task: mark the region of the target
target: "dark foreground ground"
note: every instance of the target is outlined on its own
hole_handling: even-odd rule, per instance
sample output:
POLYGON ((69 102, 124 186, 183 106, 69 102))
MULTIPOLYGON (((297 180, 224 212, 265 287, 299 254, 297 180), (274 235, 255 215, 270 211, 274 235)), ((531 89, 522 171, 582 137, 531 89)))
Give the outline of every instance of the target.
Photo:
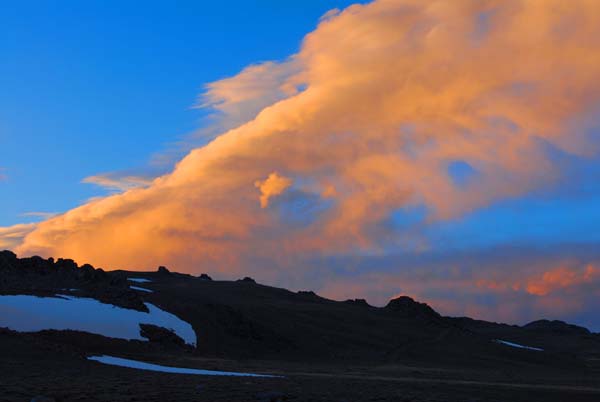
POLYGON ((463 402, 488 401, 516 402, 553 401, 568 402, 600 400, 600 370, 586 375, 562 373, 546 378, 540 377, 538 373, 520 373, 511 380, 511 374, 482 371, 406 366, 399 364, 360 366, 344 366, 332 364, 315 365, 298 363, 293 364, 270 361, 236 361, 176 355, 148 356, 144 359, 159 363, 202 368, 246 371, 284 375, 284 378, 251 378, 198 376, 160 373, 110 366, 86 360, 83 353, 56 339, 65 333, 43 334, 18 334, 5 331, 0 334, 0 401, 29 401, 39 394, 61 401, 327 401, 348 402, 371 401, 459 401, 463 402))

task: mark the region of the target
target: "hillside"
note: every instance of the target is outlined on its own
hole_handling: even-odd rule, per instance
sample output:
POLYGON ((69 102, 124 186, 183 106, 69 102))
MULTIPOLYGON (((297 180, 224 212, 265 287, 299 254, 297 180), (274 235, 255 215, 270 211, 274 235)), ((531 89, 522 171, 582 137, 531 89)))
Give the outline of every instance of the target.
POLYGON ((40 358, 35 352, 62 356, 54 363, 64 359, 96 366, 84 358, 94 355, 120 356, 161 363, 177 361, 182 367, 193 367, 199 364, 223 370, 265 372, 292 377, 297 373, 308 371, 325 375, 360 373, 359 377, 384 378, 412 378, 416 381, 477 382, 539 384, 592 387, 598 380, 597 360, 600 355, 600 336, 580 327, 558 322, 538 321, 521 327, 463 318, 443 317, 427 305, 404 296, 391 300, 386 307, 374 307, 361 300, 335 301, 321 297, 310 291, 295 292, 259 284, 249 278, 236 281, 221 281, 170 272, 164 266, 153 272, 105 271, 86 265, 80 267, 71 260, 48 260, 37 257, 18 259, 11 251, 0 252, 0 294, 43 296, 42 301, 56 295, 65 302, 93 299, 147 315, 149 306, 169 313, 193 328, 197 338, 196 345, 187 344, 175 333, 155 324, 140 324, 141 336, 136 340, 119 339, 79 331, 46 329, 40 332, 21 333, 6 329, 0 333, 3 352, 15 358, 3 360, 3 365, 40 358))

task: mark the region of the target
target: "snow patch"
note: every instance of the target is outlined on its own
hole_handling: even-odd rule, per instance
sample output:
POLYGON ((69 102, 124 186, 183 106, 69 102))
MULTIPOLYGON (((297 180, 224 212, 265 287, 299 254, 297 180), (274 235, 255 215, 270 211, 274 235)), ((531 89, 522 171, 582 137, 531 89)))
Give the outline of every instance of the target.
POLYGON ((78 330, 121 339, 148 340, 141 336, 139 324, 146 323, 172 330, 188 344, 196 346, 197 340, 196 334, 191 325, 172 314, 157 307, 150 303, 144 303, 150 312, 144 312, 103 303, 91 298, 82 298, 66 295, 57 295, 57 297, 42 297, 27 295, 0 295, 0 327, 7 327, 13 330, 23 332, 34 332, 48 329, 61 330, 78 330))
POLYGON ((153 281, 145 278, 138 278, 130 277, 126 279, 129 281, 140 283, 148 283, 153 281))
POLYGON ((87 358, 104 364, 130 368, 168 373, 185 374, 216 376, 231 376, 254 377, 267 377, 272 378, 280 376, 255 374, 247 373, 218 371, 175 367, 158 365, 134 360, 104 355, 100 356, 92 356, 87 358))
POLYGON ((522 345, 515 343, 507 341, 496 339, 495 342, 503 344, 511 347, 523 349, 538 351, 543 351, 543 349, 541 348, 534 347, 522 345))
POLYGON ((140 287, 134 286, 129 286, 131 289, 145 292, 152 293, 155 291, 148 289, 140 287))

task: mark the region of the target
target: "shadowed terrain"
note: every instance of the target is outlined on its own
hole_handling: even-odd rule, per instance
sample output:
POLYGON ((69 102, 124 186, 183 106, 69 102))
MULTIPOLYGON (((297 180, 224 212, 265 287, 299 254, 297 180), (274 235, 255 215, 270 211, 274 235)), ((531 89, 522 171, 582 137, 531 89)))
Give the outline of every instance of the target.
POLYGON ((61 294, 97 299, 105 303, 141 310, 150 303, 190 323, 197 335, 197 348, 186 344, 168 329, 148 324, 140 325, 141 335, 149 341, 117 339, 83 332, 48 330, 32 333, 20 333, 7 329, 0 331, 1 364, 0 400, 26 400, 38 394, 48 395, 59 400, 289 400, 354 401, 387 400, 425 401, 504 400, 597 400, 600 396, 600 336, 580 327, 556 321, 540 320, 521 327, 463 318, 443 317, 427 305, 405 296, 391 300, 386 307, 374 307, 361 300, 334 301, 323 298, 310 291, 297 292, 261 285, 249 278, 237 281, 216 281, 205 275, 198 277, 170 272, 164 267, 152 272, 104 271, 68 260, 48 260, 37 257, 18 259, 12 252, 0 252, 0 294, 26 294, 46 297, 61 294), (157 373, 103 365, 86 359, 94 355, 111 355, 171 366, 280 375, 284 378, 230 378, 157 373), (506 343, 542 349, 534 350, 512 346, 506 343), (133 290, 132 285, 151 291, 133 290))

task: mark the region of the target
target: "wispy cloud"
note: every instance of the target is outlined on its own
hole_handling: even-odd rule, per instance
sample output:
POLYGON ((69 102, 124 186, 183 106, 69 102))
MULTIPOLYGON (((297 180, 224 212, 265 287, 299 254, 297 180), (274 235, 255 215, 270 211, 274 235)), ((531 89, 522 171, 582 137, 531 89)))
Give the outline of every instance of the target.
POLYGON ((37 223, 30 223, 28 224, 17 224, 12 226, 4 227, 0 227, 0 250, 7 249, 11 250, 21 243, 25 236, 33 231, 36 227, 37 223))
POLYGON ((39 212, 33 211, 35 212, 27 212, 20 215, 20 216, 25 217, 29 217, 38 218, 42 220, 50 219, 51 218, 59 214, 55 212, 39 212))
POLYGON ((96 175, 87 177, 82 180, 83 183, 93 184, 110 191, 123 192, 135 188, 148 186, 152 183, 152 179, 144 177, 128 175, 121 175, 117 172, 113 173, 109 173, 96 175))
POLYGON ((5 168, 0 167, 0 182, 5 181, 8 179, 8 176, 6 172, 7 169, 5 168))
POLYGON ((270 61, 252 65, 247 67, 234 77, 226 78, 206 85, 205 91, 200 96, 196 108, 207 108, 217 112, 213 116, 216 124, 211 127, 211 131, 217 129, 222 131, 236 127, 255 118, 258 113, 266 107, 297 93, 300 89, 291 78, 301 71, 301 66, 292 56, 289 60, 282 62, 276 62, 270 61))

